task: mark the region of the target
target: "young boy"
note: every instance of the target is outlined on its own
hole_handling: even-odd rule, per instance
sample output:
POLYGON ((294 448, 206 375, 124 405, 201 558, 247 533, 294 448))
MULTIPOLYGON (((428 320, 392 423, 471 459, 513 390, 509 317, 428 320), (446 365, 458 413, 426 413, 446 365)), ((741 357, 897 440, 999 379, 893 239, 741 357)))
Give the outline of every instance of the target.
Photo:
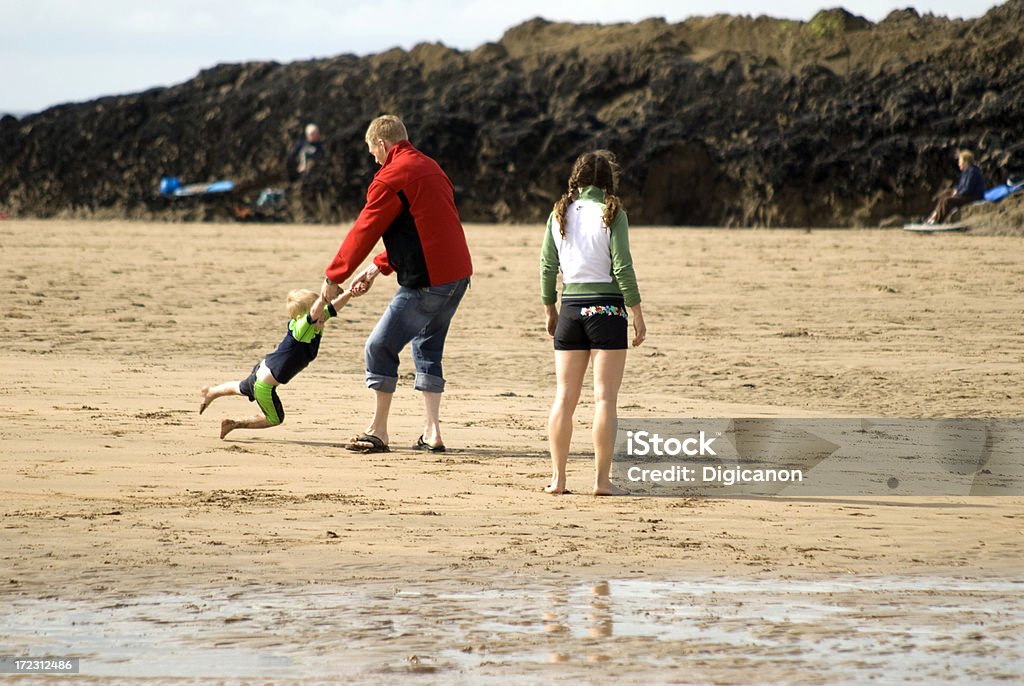
MULTIPOLYGON (((220 439, 224 438, 233 430, 238 428, 261 429, 282 424, 285 414, 276 389, 278 385, 287 383, 306 367, 317 356, 323 329, 316 329, 310 310, 319 300, 319 294, 311 290, 297 289, 288 292, 287 309, 290 319, 287 333, 275 351, 269 354, 254 367, 248 378, 242 381, 231 381, 212 387, 206 386, 201 389, 202 401, 199 412, 203 413, 213 400, 228 395, 242 395, 257 403, 264 414, 240 419, 224 419, 221 424, 220 439)), ((339 295, 324 308, 326 320, 337 315, 337 310, 344 306, 353 295, 350 290, 339 295)))

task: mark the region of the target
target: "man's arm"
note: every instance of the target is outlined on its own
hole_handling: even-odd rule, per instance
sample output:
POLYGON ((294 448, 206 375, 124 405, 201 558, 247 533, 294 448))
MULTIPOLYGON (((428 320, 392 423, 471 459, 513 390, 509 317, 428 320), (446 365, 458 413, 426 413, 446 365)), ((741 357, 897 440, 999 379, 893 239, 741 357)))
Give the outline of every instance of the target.
POLYGON ((367 256, 380 238, 402 211, 401 200, 382 182, 375 180, 368 189, 366 203, 341 245, 335 257, 325 271, 326 277, 335 284, 339 284, 349 277, 367 256))
POLYGON ((373 257, 373 264, 377 267, 378 271, 386 276, 390 275, 394 271, 391 267, 387 251, 385 250, 373 257))

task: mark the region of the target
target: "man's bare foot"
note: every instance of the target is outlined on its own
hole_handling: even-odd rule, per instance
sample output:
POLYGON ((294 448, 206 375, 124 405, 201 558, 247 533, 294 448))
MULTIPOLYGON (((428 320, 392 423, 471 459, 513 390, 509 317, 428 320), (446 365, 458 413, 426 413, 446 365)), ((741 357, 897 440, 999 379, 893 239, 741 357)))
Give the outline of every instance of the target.
POLYGON ((546 493, 554 495, 568 494, 572 492, 565 488, 564 479, 560 483, 558 479, 553 479, 550 485, 547 486, 542 490, 546 493))
POLYGON ((221 425, 220 439, 224 439, 228 434, 239 426, 239 423, 234 420, 228 419, 223 419, 221 425))
POLYGON ((212 399, 209 395, 210 388, 209 386, 205 386, 201 388, 201 392, 203 399, 199 410, 199 414, 202 414, 212 401, 212 399))
POLYGON ((621 488, 609 482, 606 486, 595 486, 593 493, 596 496, 621 496, 630 495, 629 491, 621 488))

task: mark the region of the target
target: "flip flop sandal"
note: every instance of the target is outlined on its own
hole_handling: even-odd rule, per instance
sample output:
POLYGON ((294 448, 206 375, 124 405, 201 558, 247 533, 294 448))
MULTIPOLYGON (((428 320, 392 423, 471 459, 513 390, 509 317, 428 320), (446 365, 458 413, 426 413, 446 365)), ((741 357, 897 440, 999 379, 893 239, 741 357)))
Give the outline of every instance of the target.
POLYGON ((390 452, 389 448, 379 437, 363 433, 353 437, 345 448, 351 451, 365 453, 385 453, 390 452))
POLYGON ((413 447, 414 450, 433 452, 445 452, 447 448, 443 445, 434 447, 425 442, 423 434, 418 439, 417 443, 413 447))

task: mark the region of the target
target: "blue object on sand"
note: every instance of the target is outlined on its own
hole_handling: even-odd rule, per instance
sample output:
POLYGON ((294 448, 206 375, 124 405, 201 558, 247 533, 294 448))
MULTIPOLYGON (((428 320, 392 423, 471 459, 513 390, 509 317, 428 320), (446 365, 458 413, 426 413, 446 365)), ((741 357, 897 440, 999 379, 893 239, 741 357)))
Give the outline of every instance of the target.
POLYGON ((1010 195, 1024 188, 1024 182, 1016 185, 1003 184, 987 190, 984 195, 984 200, 993 203, 998 202, 1010 195))
POLYGON ((176 177, 161 177, 159 185, 159 191, 161 195, 171 195, 175 191, 181 187, 180 179, 176 177))
POLYGON ((162 177, 159 184, 160 194, 169 197, 185 197, 199 195, 208 195, 226 192, 234 189, 234 182, 230 180, 222 180, 213 182, 188 184, 183 186, 177 177, 162 177))
POLYGON ((204 192, 207 193, 215 193, 226 192, 232 190, 234 186, 233 180, 223 180, 222 181, 218 181, 208 184, 204 192))
POLYGON ((1010 194, 1010 188, 1004 184, 989 189, 985 192, 984 197, 985 201, 990 202, 997 202, 1010 194))

